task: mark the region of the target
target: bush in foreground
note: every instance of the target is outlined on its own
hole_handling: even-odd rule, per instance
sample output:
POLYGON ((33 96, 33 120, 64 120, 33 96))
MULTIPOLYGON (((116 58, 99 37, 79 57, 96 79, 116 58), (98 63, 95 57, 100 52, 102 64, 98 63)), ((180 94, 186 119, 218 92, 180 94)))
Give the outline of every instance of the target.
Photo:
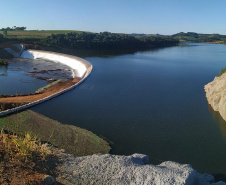
POLYGON ((15 135, 5 134, 2 132, 1 131, 0 138, 0 158, 2 159, 9 158, 13 160, 18 159, 25 161, 29 161, 29 160, 33 161, 37 159, 37 158, 41 159, 45 159, 46 154, 46 150, 44 146, 40 144, 42 143, 34 137, 30 136, 32 135, 28 133, 25 134, 25 136, 21 136, 15 135))
POLYGON ((27 184, 38 185, 45 184, 46 178, 50 175, 56 176, 54 172, 53 172, 58 162, 57 156, 54 155, 50 149, 50 148, 45 145, 41 145, 41 142, 34 137, 33 137, 28 133, 23 136, 12 134, 7 134, 3 132, 0 132, 0 184, 27 184))

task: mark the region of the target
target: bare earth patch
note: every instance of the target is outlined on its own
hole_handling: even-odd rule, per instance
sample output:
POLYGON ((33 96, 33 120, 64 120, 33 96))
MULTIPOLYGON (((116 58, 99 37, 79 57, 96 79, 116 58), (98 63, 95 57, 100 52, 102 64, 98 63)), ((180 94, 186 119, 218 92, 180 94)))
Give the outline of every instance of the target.
POLYGON ((1 111, 16 107, 20 105, 22 105, 36 101, 47 97, 64 90, 71 87, 72 86, 79 82, 79 79, 77 78, 73 78, 75 79, 70 79, 66 81, 61 81, 46 89, 45 92, 36 94, 29 95, 23 96, 16 96, 10 97, 12 96, 4 97, 0 97, 0 109, 1 111))
MULTIPOLYGON (((25 159, 22 154, 18 149, 23 147, 19 145, 18 146, 17 142, 20 137, 15 135, 5 134, 1 133, 0 136, 0 184, 3 185, 9 185, 7 184, 14 185, 44 185, 45 178, 50 175, 55 176, 53 172, 58 163, 57 157, 44 145, 40 146, 36 144, 31 147, 40 147, 45 147, 46 154, 44 158, 39 151, 35 152, 33 150, 31 156, 25 159)), ((60 184, 56 182, 55 184, 60 184)))

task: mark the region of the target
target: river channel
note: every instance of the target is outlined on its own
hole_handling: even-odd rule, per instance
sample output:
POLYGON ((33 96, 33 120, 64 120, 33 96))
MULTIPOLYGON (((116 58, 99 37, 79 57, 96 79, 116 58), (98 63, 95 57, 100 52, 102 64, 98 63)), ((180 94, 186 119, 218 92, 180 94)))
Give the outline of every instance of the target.
POLYGON ((87 80, 75 89, 49 101, 31 108, 35 111, 66 124, 70 124, 85 128, 101 136, 105 137, 113 143, 111 153, 115 154, 130 155, 134 153, 140 153, 147 154, 150 158, 150 163, 157 164, 169 160, 181 163, 189 163, 199 172, 217 174, 226 173, 226 122, 215 112, 209 106, 205 97, 204 85, 212 81, 217 74, 226 66, 226 45, 202 44, 188 44, 190 45, 179 46, 147 51, 136 52, 128 54, 103 54, 99 53, 94 57, 82 55, 81 56, 93 64, 94 68, 93 72, 87 80))

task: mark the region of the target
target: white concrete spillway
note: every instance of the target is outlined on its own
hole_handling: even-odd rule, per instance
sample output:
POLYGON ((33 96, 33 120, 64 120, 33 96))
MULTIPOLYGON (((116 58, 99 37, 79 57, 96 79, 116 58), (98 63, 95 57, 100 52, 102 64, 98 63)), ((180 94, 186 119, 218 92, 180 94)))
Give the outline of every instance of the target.
POLYGON ((53 62, 65 64, 71 68, 73 77, 77 77, 81 80, 80 81, 74 85, 68 88, 56 93, 42 99, 14 108, 10 109, 0 112, 0 116, 2 116, 15 112, 25 109, 30 107, 48 100, 59 95, 71 90, 76 87, 80 84, 90 75, 93 68, 93 66, 87 61, 81 58, 75 56, 58 53, 46 51, 36 50, 25 50, 21 53, 20 58, 35 59, 45 59, 53 61, 53 62))
POLYGON ((72 69, 73 73, 73 77, 76 77, 83 78, 84 75, 86 75, 86 73, 89 67, 92 66, 90 63, 85 60, 78 57, 73 56, 69 55, 52 52, 43 51, 35 50, 26 50, 21 54, 20 58, 37 59, 45 59, 50 60, 54 62, 58 62, 64 64, 68 66, 72 69))

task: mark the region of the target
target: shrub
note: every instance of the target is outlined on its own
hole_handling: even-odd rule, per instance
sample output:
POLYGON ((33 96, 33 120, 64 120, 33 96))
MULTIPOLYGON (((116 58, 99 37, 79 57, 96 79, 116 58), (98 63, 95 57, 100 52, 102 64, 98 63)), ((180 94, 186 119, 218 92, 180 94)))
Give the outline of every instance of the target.
POLYGON ((0 57, 0 65, 8 65, 8 59, 1 59, 0 57))
POLYGON ((26 133, 25 136, 21 136, 13 134, 6 134, 2 131, 0 135, 0 142, 1 144, 0 153, 4 152, 3 153, 4 159, 5 157, 9 157, 12 159, 21 159, 25 161, 29 161, 31 160, 33 161, 38 158, 45 158, 46 156, 46 149, 42 144, 41 146, 41 142, 34 137, 32 137, 30 133, 26 133))
POLYGON ((220 72, 218 76, 220 76, 225 73, 226 73, 226 67, 224 68, 223 68, 221 72, 220 72))

